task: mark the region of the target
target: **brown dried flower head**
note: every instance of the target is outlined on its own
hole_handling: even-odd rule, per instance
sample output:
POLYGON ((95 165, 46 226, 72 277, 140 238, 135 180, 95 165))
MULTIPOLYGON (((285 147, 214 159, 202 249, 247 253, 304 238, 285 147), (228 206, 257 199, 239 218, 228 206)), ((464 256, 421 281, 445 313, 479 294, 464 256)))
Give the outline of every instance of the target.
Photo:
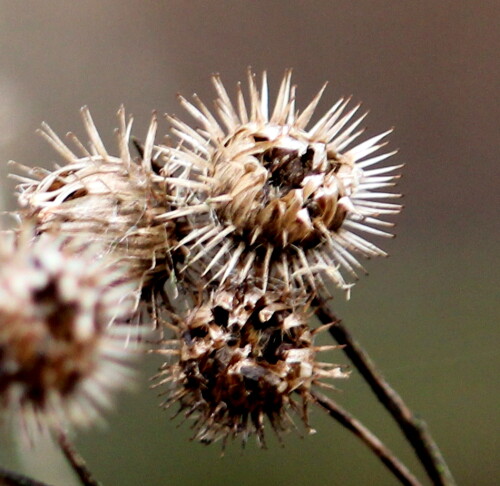
POLYGON ((22 182, 18 185, 20 205, 26 208, 24 216, 35 220, 38 234, 47 231, 83 237, 100 242, 106 252, 112 252, 115 257, 125 259, 130 268, 131 275, 147 282, 155 272, 165 272, 169 227, 157 221, 157 216, 165 212, 168 207, 163 178, 154 160, 153 147, 157 124, 156 115, 152 120, 143 149, 141 160, 133 160, 129 148, 132 119, 126 120, 123 106, 118 113, 119 128, 116 132, 118 142, 119 156, 113 156, 108 153, 100 137, 88 110, 85 106, 82 110, 82 116, 89 139, 89 151, 72 133, 68 134, 80 155, 74 152, 44 123, 41 133, 66 161, 65 165, 53 171, 37 168, 21 167, 30 174, 30 178, 14 176, 22 182))
POLYGON ((111 393, 116 389, 130 386, 132 375, 131 362, 137 352, 127 348, 127 342, 137 332, 125 323, 136 306, 133 292, 137 285, 129 279, 122 265, 98 258, 95 245, 45 234, 31 243, 31 231, 22 231, 16 244, 0 241, 0 412, 20 420, 29 438, 36 431, 67 424, 86 425, 99 418, 101 412, 111 405, 111 393))
POLYGON ((331 386, 321 380, 347 377, 341 366, 316 361, 317 352, 333 349, 337 346, 315 346, 314 337, 323 327, 312 331, 308 328, 304 302, 278 292, 262 292, 254 284, 244 286, 223 288, 213 293, 209 301, 192 310, 173 327, 177 338, 164 342, 160 353, 176 357, 175 361, 166 361, 159 374, 157 386, 167 385, 172 390, 164 405, 178 404, 185 416, 194 418, 195 438, 205 443, 239 437, 244 444, 253 433, 264 446, 265 418, 278 434, 293 425, 292 412, 297 412, 309 430, 307 413, 311 387, 315 385, 331 386))
POLYGON ((271 277, 284 280, 286 289, 323 286, 323 277, 346 290, 352 286, 345 274, 355 280, 358 269, 364 270, 355 255, 369 257, 385 255, 384 251, 356 233, 362 232, 379 236, 393 236, 381 229, 392 225, 379 217, 400 212, 400 205, 380 201, 400 195, 379 190, 394 185, 398 175, 391 175, 402 166, 372 168, 395 153, 370 156, 386 144, 381 142, 390 130, 356 145, 352 143, 364 132, 357 129, 365 115, 351 122, 360 105, 346 111, 349 100, 341 99, 310 128, 309 122, 322 95, 324 87, 301 113, 295 109, 295 87, 291 85, 291 72, 287 71, 283 79, 273 111, 269 114, 267 80, 264 72, 260 93, 256 86, 255 75, 248 73, 250 104, 248 108, 238 84, 236 107, 231 101, 219 77, 214 75, 213 80, 218 97, 215 102, 217 119, 195 95, 193 104, 181 97, 181 103, 201 126, 196 130, 174 117, 170 117, 173 133, 181 142, 178 148, 163 148, 172 164, 191 168, 190 181, 171 177, 170 184, 187 187, 174 210, 166 213, 165 220, 188 216, 195 230, 182 241, 191 251, 191 262, 208 258, 205 274, 212 270, 212 279, 221 285, 233 273, 243 282, 250 275, 259 278, 264 289, 271 277))

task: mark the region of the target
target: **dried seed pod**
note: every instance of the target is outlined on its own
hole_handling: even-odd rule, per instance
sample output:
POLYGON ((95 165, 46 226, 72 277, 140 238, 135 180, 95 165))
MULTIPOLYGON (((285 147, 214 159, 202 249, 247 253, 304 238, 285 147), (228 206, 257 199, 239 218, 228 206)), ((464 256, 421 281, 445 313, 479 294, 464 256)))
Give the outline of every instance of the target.
POLYGON ((0 411, 19 420, 29 437, 36 431, 68 424, 87 425, 99 418, 101 412, 111 405, 111 394, 117 389, 130 386, 133 375, 131 365, 137 352, 126 346, 138 331, 126 323, 136 306, 136 283, 131 281, 123 264, 98 258, 95 244, 66 238, 54 238, 46 233, 31 243, 31 231, 22 231, 16 244, 0 241, 0 411))
POLYGON ((317 351, 329 350, 337 346, 314 346, 314 335, 318 332, 309 330, 303 300, 278 292, 262 291, 250 285, 220 289, 212 295, 209 301, 194 309, 174 325, 175 338, 164 342, 159 352, 170 357, 157 376, 157 386, 169 385, 171 393, 164 405, 178 404, 186 417, 194 417, 195 438, 206 443, 238 437, 245 443, 250 435, 255 434, 263 446, 266 417, 277 434, 287 430, 293 421, 290 411, 297 412, 309 430, 307 415, 311 387, 315 385, 331 386, 321 381, 325 379, 347 377, 341 366, 317 361, 317 351))
POLYGON ((156 116, 152 118, 140 160, 133 160, 129 148, 132 119, 126 120, 123 107, 118 111, 119 128, 116 132, 118 142, 119 156, 113 156, 108 153, 100 137, 88 110, 85 106, 82 110, 82 118, 91 143, 88 151, 74 135, 69 135, 81 155, 75 153, 44 123, 41 133, 66 161, 65 165, 52 171, 38 168, 23 168, 31 178, 17 177, 21 182, 18 187, 20 205, 26 208, 24 216, 35 220, 37 233, 54 232, 70 235, 76 235, 100 242, 105 252, 113 253, 115 257, 124 259, 130 268, 131 276, 142 280, 146 286, 155 273, 161 273, 167 278, 170 268, 168 257, 172 227, 157 220, 157 216, 165 212, 169 207, 165 188, 164 177, 160 175, 161 168, 156 165, 153 147, 157 124, 156 116))
POLYGON ((184 196, 177 201, 177 207, 164 215, 166 221, 189 215, 194 231, 185 241, 191 252, 190 261, 206 260, 206 274, 210 271, 211 279, 221 285, 232 273, 236 274, 241 282, 249 276, 260 278, 264 290, 273 276, 284 281, 286 289, 323 287, 322 276, 345 289, 349 289, 358 270, 364 270, 355 254, 367 257, 386 255, 383 251, 356 233, 363 232, 380 236, 393 236, 379 228, 393 225, 378 218, 383 215, 399 213, 401 206, 379 200, 400 196, 378 190, 394 185, 397 175, 391 175, 401 165, 378 168, 371 168, 395 153, 370 156, 386 144, 382 141, 390 130, 356 145, 354 141, 364 130, 357 130, 365 115, 351 122, 359 106, 346 111, 349 100, 339 100, 313 127, 307 128, 324 88, 301 113, 295 110, 295 87, 291 85, 291 71, 284 76, 273 111, 269 115, 267 79, 264 72, 261 91, 256 87, 255 76, 249 71, 250 106, 248 110, 239 85, 236 107, 231 101, 219 77, 213 78, 218 97, 215 104, 220 123, 196 96, 193 104, 181 97, 181 103, 201 126, 198 130, 171 116, 172 132, 182 143, 176 148, 164 148, 164 152, 172 164, 191 168, 191 182, 179 177, 171 182, 185 187, 184 196))

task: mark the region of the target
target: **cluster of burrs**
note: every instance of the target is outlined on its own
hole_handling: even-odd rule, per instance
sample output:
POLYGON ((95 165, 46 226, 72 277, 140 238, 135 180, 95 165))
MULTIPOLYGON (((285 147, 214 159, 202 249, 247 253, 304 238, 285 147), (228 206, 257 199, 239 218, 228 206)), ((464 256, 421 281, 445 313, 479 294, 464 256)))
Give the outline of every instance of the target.
POLYGON ((400 166, 378 166, 395 152, 377 154, 388 131, 357 144, 364 116, 354 117, 359 107, 348 108, 350 100, 339 100, 321 118, 311 123, 324 87, 303 111, 297 110, 290 71, 284 74, 273 109, 269 109, 266 74, 259 90, 253 72, 248 75, 249 96, 245 97, 239 84, 234 104, 218 76, 212 77, 217 94, 213 112, 199 98, 179 100, 196 122, 194 127, 170 115, 170 145, 156 143, 157 120, 154 116, 143 142, 131 138, 132 122, 119 110, 118 155, 109 155, 86 108, 81 111, 90 143, 86 146, 70 133, 73 150, 44 124, 41 132, 66 161, 53 171, 23 168, 28 176, 19 178, 20 218, 31 226, 30 239, 19 229, 13 249, 3 252, 0 287, 0 376, 7 376, 0 386, 0 400, 33 411, 36 418, 88 417, 86 402, 92 402, 94 410, 108 400, 108 383, 125 383, 129 380, 109 380, 109 373, 122 372, 122 363, 130 353, 125 343, 150 321, 164 332, 155 351, 168 356, 155 381, 168 394, 164 406, 177 405, 181 414, 194 419, 195 437, 206 443, 236 437, 245 442, 252 433, 263 443, 266 421, 278 432, 287 430, 298 416, 309 430, 307 415, 312 386, 334 387, 329 381, 348 376, 342 366, 319 360, 317 354, 335 347, 315 344, 315 337, 325 326, 314 329, 309 323, 315 298, 328 296, 335 286, 348 292, 363 267, 357 258, 386 255, 362 235, 390 236, 384 216, 399 213, 400 205, 387 201, 400 195, 384 191, 395 184, 400 166), (20 268, 33 272, 33 283, 23 287, 20 268), (39 346, 30 354, 15 353, 18 341, 24 350, 39 346), (16 281, 6 274, 20 273, 16 281), (120 336, 123 346, 115 351, 120 336))

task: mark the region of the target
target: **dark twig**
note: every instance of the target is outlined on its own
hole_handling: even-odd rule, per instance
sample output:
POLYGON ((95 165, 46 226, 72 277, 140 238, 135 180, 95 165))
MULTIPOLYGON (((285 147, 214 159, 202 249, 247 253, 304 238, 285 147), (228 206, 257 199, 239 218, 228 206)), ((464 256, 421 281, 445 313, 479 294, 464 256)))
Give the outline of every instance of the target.
POLYGON ((37 481, 30 478, 26 476, 13 472, 4 468, 0 467, 0 486, 49 486, 48 484, 37 481))
POLYGON ((317 404, 324 408, 329 414, 332 417, 362 440, 380 459, 385 465, 403 485, 410 486, 421 486, 421 483, 411 473, 387 447, 368 429, 364 425, 342 408, 334 401, 322 394, 316 391, 311 391, 311 394, 317 404))
POLYGON ((61 429, 57 435, 57 440, 60 447, 66 458, 84 486, 100 486, 99 482, 95 480, 92 474, 88 468, 85 461, 75 448, 66 435, 61 429))
POLYGON ((337 323, 328 330, 339 345, 344 345, 343 350, 354 365, 369 385, 379 400, 391 414, 414 449, 420 461, 434 485, 439 486, 455 486, 456 484, 446 463, 437 445, 431 436, 424 421, 416 417, 393 388, 389 385, 377 370, 366 353, 336 316, 331 312, 325 302, 317 299, 315 303, 317 319, 324 324, 335 322, 337 323))

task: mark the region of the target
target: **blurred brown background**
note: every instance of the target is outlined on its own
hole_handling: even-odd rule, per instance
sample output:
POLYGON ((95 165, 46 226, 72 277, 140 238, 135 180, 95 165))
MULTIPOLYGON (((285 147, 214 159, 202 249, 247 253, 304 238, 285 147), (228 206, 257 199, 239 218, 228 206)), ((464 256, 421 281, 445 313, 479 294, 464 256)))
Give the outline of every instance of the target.
MULTIPOLYGON (((61 135, 70 129, 83 136, 78 109, 87 103, 107 144, 113 144, 114 113, 122 102, 136 118, 135 134, 145 133, 152 109, 184 115, 175 98, 176 91, 188 95, 196 91, 208 103, 214 96, 208 75, 220 71, 230 93, 250 65, 258 72, 267 69, 274 92, 285 68, 293 67, 298 90, 298 107, 304 106, 326 79, 330 81, 321 109, 325 109, 340 96, 351 94, 371 111, 367 121, 371 134, 396 126, 390 145, 400 149, 396 162, 406 162, 401 188, 406 197, 404 213, 398 218, 397 239, 380 243, 391 252, 391 259, 369 263, 370 277, 359 281, 348 304, 339 293, 336 302, 338 311, 393 385, 427 421, 460 485, 483 485, 500 483, 498 460, 498 279, 498 162, 499 3, 491 1, 290 1, 176 1, 148 2, 125 0, 67 2, 50 0, 17 2, 0 0, 0 197, 2 208, 14 208, 6 162, 10 159, 29 165, 50 165, 59 159, 34 131, 44 119, 61 135)), ((121 397, 117 412, 109 416, 109 429, 79 434, 78 444, 97 475, 107 485, 296 485, 391 485, 395 481, 355 438, 318 412, 311 417, 318 434, 302 439, 292 432, 282 448, 271 438, 269 451, 262 451, 251 445, 242 453, 235 443, 220 460, 218 446, 206 447, 190 442, 188 423, 180 428, 158 409, 156 395, 143 384, 138 394, 121 397)), ((336 398, 371 427, 411 466, 416 466, 412 453, 363 383, 354 376, 336 398)), ((72 484, 59 461, 41 448, 16 460, 13 444, 4 438, 0 442, 0 462, 61 486, 72 484)), ((145 367, 144 378, 153 372, 158 363, 151 361, 145 367)))

